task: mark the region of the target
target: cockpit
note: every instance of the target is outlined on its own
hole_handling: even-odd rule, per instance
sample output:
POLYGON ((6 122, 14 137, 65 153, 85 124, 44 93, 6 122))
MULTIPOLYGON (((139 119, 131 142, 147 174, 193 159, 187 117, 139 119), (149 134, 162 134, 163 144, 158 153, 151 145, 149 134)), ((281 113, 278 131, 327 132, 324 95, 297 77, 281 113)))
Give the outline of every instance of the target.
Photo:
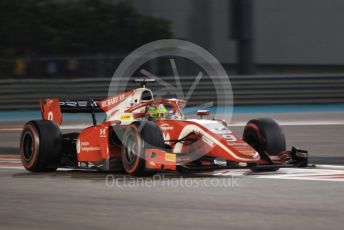
POLYGON ((141 101, 149 101, 153 100, 153 96, 151 91, 150 90, 146 90, 142 92, 141 97, 141 101))

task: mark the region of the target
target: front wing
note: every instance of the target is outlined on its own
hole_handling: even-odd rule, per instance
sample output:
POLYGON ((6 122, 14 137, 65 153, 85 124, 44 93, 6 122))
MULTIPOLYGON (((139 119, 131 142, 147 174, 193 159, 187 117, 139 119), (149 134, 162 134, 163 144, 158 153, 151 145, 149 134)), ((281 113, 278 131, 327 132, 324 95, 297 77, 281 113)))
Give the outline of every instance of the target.
POLYGON ((212 171, 224 169, 250 169, 257 172, 264 171, 275 171, 281 168, 286 168, 305 167, 309 166, 308 163, 308 153, 306 150, 302 150, 292 147, 292 149, 281 154, 285 156, 283 161, 274 161, 268 154, 264 153, 262 155, 265 160, 254 163, 242 164, 228 161, 224 164, 218 164, 217 159, 204 156, 193 162, 188 162, 187 154, 177 154, 160 149, 146 149, 145 152, 146 170, 163 171, 172 171, 187 172, 208 171, 212 171))

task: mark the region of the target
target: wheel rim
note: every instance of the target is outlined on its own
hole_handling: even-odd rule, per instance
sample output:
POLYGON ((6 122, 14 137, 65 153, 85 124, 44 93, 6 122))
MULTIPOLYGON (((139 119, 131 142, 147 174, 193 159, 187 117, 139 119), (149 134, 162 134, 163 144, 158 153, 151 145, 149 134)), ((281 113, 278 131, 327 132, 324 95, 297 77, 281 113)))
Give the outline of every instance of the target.
POLYGON ((128 139, 126 143, 125 150, 125 159, 127 163, 129 166, 133 166, 135 163, 138 157, 137 150, 137 145, 135 141, 133 136, 131 134, 129 137, 128 135, 128 139))
POLYGON ((30 161, 32 158, 34 154, 34 143, 33 138, 30 132, 28 132, 24 134, 23 143, 23 152, 24 160, 26 161, 30 161))

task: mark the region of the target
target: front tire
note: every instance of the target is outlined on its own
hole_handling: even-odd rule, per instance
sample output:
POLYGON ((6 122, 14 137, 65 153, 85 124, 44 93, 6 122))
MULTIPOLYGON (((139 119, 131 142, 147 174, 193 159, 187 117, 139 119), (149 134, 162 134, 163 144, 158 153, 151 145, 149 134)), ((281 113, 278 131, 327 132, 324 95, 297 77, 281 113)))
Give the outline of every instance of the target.
POLYGON ((53 121, 41 120, 31 121, 25 124, 21 135, 20 142, 20 155, 23 166, 29 171, 34 172, 55 171, 59 165, 61 160, 63 140, 62 135, 59 128, 53 121))
POLYGON ((256 119, 249 121, 245 127, 243 135, 243 139, 254 148, 258 151, 264 151, 270 155, 276 155, 286 150, 286 145, 285 136, 282 129, 276 121, 272 119, 268 118, 259 118, 261 119, 256 119))
MULTIPOLYGON (((244 141, 246 142, 259 152, 261 156, 265 153, 269 155, 269 156, 273 156, 277 155, 282 152, 286 151, 286 145, 285 136, 282 129, 276 121, 272 119, 268 118, 259 118, 261 119, 256 119, 249 121, 246 125, 244 130, 243 137, 244 141)), ((266 169, 262 171, 277 171, 279 168, 274 168, 270 169, 266 169)), ((257 168, 255 171, 259 171, 257 168)))
POLYGON ((143 121, 145 122, 131 124, 125 131, 123 136, 122 143, 122 159, 123 167, 126 172, 131 175, 138 176, 150 176, 154 175, 154 172, 149 172, 145 171, 145 167, 144 150, 148 148, 164 148, 164 141, 162 133, 158 125, 153 122, 149 121, 143 121))

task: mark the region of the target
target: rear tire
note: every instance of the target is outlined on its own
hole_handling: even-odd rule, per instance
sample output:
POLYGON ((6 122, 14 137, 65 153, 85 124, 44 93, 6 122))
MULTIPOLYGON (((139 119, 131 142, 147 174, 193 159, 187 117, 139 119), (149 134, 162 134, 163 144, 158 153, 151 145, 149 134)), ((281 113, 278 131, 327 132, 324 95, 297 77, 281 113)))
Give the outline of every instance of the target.
MULTIPOLYGON (((259 118, 261 119, 256 119, 249 121, 245 127, 244 131, 243 136, 244 141, 246 142, 259 152, 260 154, 265 152, 270 156, 278 155, 280 153, 286 150, 286 145, 285 136, 282 129, 276 121, 272 119, 268 118, 259 118)), ((274 168, 270 169, 265 169, 261 171, 277 171, 279 168, 274 168)), ((253 171, 258 171, 257 169, 253 171)))
POLYGON ((138 176, 151 176, 155 174, 154 172, 149 172, 145 171, 145 167, 144 150, 148 148, 164 148, 164 141, 162 133, 158 125, 153 122, 147 121, 142 121, 144 122, 131 124, 125 131, 123 136, 122 143, 122 159, 123 167, 126 172, 131 175, 138 176))
POLYGON ((35 121, 31 121, 25 124, 21 135, 20 142, 20 155, 23 166, 29 171, 33 172, 54 171, 59 167, 61 159, 62 152, 63 140, 62 135, 59 128, 56 123, 52 121, 42 120, 37 120, 35 121))

